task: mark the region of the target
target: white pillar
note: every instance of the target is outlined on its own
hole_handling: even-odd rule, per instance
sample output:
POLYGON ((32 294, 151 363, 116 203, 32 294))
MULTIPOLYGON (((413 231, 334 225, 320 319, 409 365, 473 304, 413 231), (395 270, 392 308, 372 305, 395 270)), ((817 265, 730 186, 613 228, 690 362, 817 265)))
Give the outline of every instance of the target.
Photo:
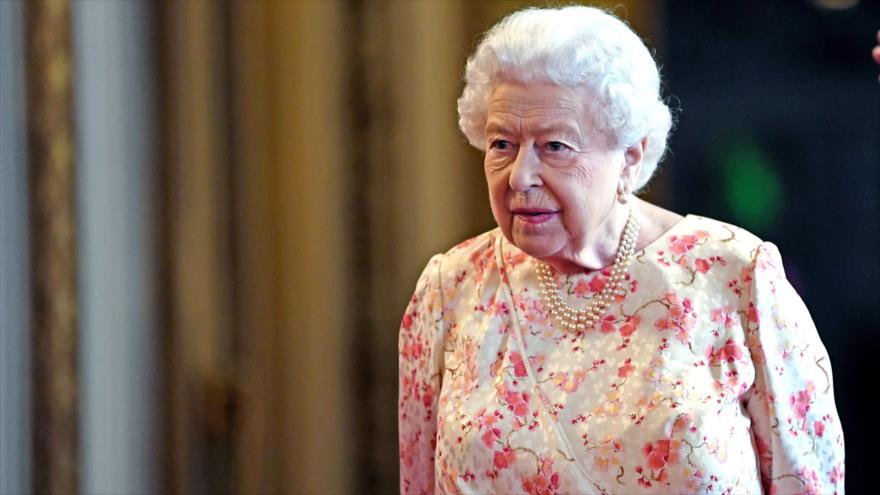
POLYGON ((155 74, 150 44, 153 4, 146 2, 76 2, 72 2, 76 146, 79 274, 80 452, 81 466, 80 489, 83 494, 157 494, 157 429, 158 385, 156 373, 157 323, 153 278, 156 271, 152 204, 156 154, 154 88, 155 74))
POLYGON ((28 236, 28 196, 25 123, 24 56, 24 3, 2 1, 0 5, 0 207, 0 494, 21 494, 30 492, 31 449, 30 444, 30 335, 28 331, 30 318, 28 236))

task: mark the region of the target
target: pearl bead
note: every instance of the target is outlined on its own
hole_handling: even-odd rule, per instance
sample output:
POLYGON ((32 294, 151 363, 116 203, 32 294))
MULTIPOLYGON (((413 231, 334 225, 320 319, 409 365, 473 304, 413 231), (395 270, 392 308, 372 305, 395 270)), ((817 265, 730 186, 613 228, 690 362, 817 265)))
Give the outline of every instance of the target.
POLYGON ((571 330, 584 330, 593 328, 616 297, 626 296, 626 291, 620 289, 621 281, 626 278, 626 273, 638 236, 640 226, 631 211, 621 237, 620 246, 615 254, 608 279, 602 290, 592 298, 587 308, 577 309, 570 306, 562 297, 552 268, 544 263, 538 263, 536 270, 539 285, 539 291, 544 303, 560 328, 571 330))

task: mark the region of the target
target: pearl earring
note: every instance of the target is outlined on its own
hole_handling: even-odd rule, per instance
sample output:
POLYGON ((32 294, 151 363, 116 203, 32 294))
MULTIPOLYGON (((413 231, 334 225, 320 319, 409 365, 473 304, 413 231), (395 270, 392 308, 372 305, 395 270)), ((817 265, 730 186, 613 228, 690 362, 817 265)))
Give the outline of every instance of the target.
POLYGON ((623 204, 627 204, 629 199, 629 195, 626 191, 625 188, 620 188, 617 192, 617 199, 619 203, 623 204))

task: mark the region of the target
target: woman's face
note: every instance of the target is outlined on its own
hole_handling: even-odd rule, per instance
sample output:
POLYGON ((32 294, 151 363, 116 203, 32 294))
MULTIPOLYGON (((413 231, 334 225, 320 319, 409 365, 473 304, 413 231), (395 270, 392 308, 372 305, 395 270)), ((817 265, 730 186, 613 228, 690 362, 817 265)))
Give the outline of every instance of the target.
POLYGON ((506 83, 498 86, 490 99, 486 131, 487 145, 484 163, 493 215, 507 239, 530 255, 548 262, 555 260, 566 263, 577 262, 584 250, 599 241, 597 236, 614 211, 618 186, 623 184, 621 175, 627 160, 627 152, 610 148, 606 137, 595 129, 585 97, 569 88, 548 84, 519 85, 506 83))

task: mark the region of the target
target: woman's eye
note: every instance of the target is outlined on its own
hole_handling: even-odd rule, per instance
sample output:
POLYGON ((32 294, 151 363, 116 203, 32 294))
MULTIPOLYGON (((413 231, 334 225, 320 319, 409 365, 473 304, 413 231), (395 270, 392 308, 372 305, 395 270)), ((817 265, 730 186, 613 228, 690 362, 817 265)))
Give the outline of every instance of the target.
POLYGON ((512 143, 506 140, 502 139, 493 140, 490 146, 493 149, 501 150, 502 151, 511 149, 513 147, 512 143))
POLYGON ((558 152, 566 150, 569 147, 563 143, 556 141, 551 141, 545 144, 545 150, 553 152, 558 152))

